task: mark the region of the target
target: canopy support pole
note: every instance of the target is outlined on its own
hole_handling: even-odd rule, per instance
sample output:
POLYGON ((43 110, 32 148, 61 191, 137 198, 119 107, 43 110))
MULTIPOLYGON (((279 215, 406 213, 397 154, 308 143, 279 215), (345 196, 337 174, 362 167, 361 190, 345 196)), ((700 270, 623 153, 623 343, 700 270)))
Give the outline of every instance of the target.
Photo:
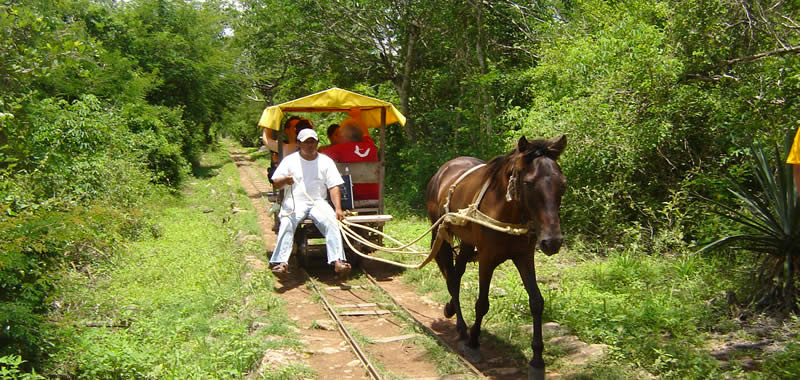
POLYGON ((385 162, 386 140, 386 109, 384 106, 381 110, 380 146, 380 153, 379 196, 379 214, 384 214, 384 193, 385 171, 385 162))

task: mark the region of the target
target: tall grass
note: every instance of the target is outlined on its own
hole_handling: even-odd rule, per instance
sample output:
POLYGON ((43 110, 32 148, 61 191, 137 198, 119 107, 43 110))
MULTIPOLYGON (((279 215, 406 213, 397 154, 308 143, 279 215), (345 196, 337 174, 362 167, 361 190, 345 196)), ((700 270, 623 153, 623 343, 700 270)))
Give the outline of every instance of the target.
POLYGON ((107 262, 65 271, 60 288, 64 290, 56 299, 60 307, 53 317, 58 319, 61 328, 51 341, 57 348, 51 362, 50 375, 91 378, 238 378, 253 370, 267 347, 296 346, 298 341, 284 338, 265 339, 267 335, 292 336, 283 303, 273 292, 273 278, 246 265, 246 255, 264 260, 266 251, 261 239, 241 239, 248 235, 260 236, 256 216, 249 199, 240 187, 237 169, 223 150, 204 156, 204 177, 191 179, 180 197, 165 195, 152 201, 146 211, 150 232, 121 251, 113 253, 107 262), (87 327, 87 322, 96 326, 106 324, 113 327, 87 327), (248 210, 234 214, 233 207, 248 210), (255 321, 264 327, 253 330, 255 321))
MULTIPOLYGON (((737 325, 731 322, 730 308, 710 302, 726 290, 735 289, 744 293, 749 263, 730 257, 693 255, 685 251, 656 254, 647 254, 635 244, 611 248, 598 247, 586 241, 576 241, 555 256, 536 255, 537 279, 546 301, 544 320, 557 322, 571 330, 586 343, 601 343, 610 346, 610 354, 602 361, 577 370, 578 377, 599 379, 638 378, 642 369, 661 378, 699 379, 742 376, 741 370, 733 366, 725 368, 707 352, 706 342, 712 335, 732 332, 737 325)), ((498 267, 493 278, 490 296, 490 308, 483 325, 482 342, 490 341, 501 347, 523 367, 532 354, 529 334, 520 332, 520 327, 532 323, 526 294, 514 265, 508 262, 498 267)), ((421 270, 406 270, 403 275, 404 279, 416 286, 419 292, 443 303, 450 299, 435 263, 421 270)), ((798 337, 786 350, 768 357, 762 370, 747 373, 750 378, 786 378, 785 373, 799 374, 790 359, 798 356, 798 337)), ((468 265, 461 287, 461 304, 468 323, 474 321, 474 304, 478 288, 477 265, 468 265)), ((429 224, 418 216, 393 220, 385 229, 397 232, 402 240, 417 236, 429 224)), ((545 343, 545 360, 556 370, 576 370, 564 368, 559 359, 567 355, 562 349, 545 343)))

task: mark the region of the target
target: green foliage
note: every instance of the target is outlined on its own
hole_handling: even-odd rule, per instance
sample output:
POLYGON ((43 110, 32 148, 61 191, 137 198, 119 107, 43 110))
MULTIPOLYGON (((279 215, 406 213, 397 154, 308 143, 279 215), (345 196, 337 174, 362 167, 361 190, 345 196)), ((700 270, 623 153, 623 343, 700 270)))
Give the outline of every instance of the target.
POLYGON ((18 368, 25 362, 20 356, 2 356, 0 359, 0 375, 3 379, 24 380, 44 379, 45 378, 35 373, 35 371, 28 373, 22 371, 18 368))
MULTIPOLYGON (((613 239, 620 233, 613 229, 631 220, 631 209, 650 202, 649 198, 664 190, 663 181, 656 181, 651 174, 665 172, 645 166, 664 162, 658 154, 660 146, 674 143, 673 125, 664 115, 653 112, 652 108, 641 107, 640 103, 662 102, 668 99, 663 91, 673 85, 681 69, 680 63, 672 56, 661 28, 650 23, 661 23, 669 12, 657 3, 641 3, 633 13, 623 4, 614 5, 591 1, 581 3, 584 21, 563 26, 566 30, 555 29, 557 38, 543 46, 539 65, 532 69, 534 100, 529 110, 510 110, 508 118, 522 120, 524 134, 541 135, 567 134, 569 141, 568 148, 562 159, 562 168, 576 192, 569 191, 564 203, 565 220, 571 229, 576 227, 600 236, 613 239), (605 208, 604 212, 585 212, 587 207, 592 209, 605 208)), ((507 140, 515 138, 513 133, 507 140)))
MULTIPOLYGON (((564 203, 564 220, 568 230, 589 234, 610 242, 617 241, 625 229, 624 225, 633 222, 649 225, 656 230, 670 227, 651 217, 666 203, 671 192, 687 191, 725 197, 719 174, 734 174, 742 171, 741 148, 753 140, 776 141, 798 121, 790 116, 794 107, 784 102, 796 92, 796 86, 776 85, 792 76, 777 66, 795 67, 797 55, 777 56, 755 61, 751 64, 727 66, 723 57, 734 57, 771 49, 768 34, 758 34, 755 40, 738 28, 748 25, 740 7, 717 1, 683 2, 633 1, 618 3, 588 0, 575 3, 564 22, 557 20, 542 28, 547 38, 539 45, 537 66, 529 68, 523 78, 530 78, 529 92, 532 99, 528 105, 507 108, 505 117, 527 135, 567 134, 570 141, 561 165, 571 184, 564 203), (716 69, 713 79, 706 76, 708 67, 716 69), (693 12, 674 12, 685 7, 697 10, 693 12), (764 92, 764 83, 776 83, 764 92), (727 24, 737 28, 722 28, 727 24)), ((708 219, 698 210, 684 227, 687 237, 702 235, 712 219, 708 219)), ((777 35, 796 40, 781 26, 775 25, 777 35)), ((767 20, 787 10, 775 8, 767 12, 767 20)), ((506 140, 510 144, 519 134, 510 130, 506 140)))
POLYGON ((0 288, 2 292, 0 299, 0 340, 3 344, 0 355, 19 355, 35 365, 46 352, 48 330, 52 327, 42 316, 50 310, 51 293, 55 285, 55 272, 60 266, 70 263, 79 267, 93 261, 101 261, 107 259, 105 251, 117 240, 120 226, 125 225, 125 215, 108 207, 97 206, 89 208, 78 207, 64 211, 51 211, 39 210, 35 213, 24 213, 13 218, 0 218, 0 288))
MULTIPOLYGON (((170 144, 178 144, 185 160, 195 161, 202 145, 214 140, 213 125, 238 99, 240 79, 233 69, 233 49, 227 48, 221 9, 217 3, 205 2, 200 6, 184 1, 141 1, 118 5, 81 0, 67 0, 57 2, 37 1, 1 6, 3 43, 0 47, 3 59, 2 72, 6 87, 0 99, 4 124, 8 120, 27 118, 30 106, 43 98, 52 98, 55 103, 62 101, 70 103, 89 94, 113 104, 116 109, 143 102, 172 108, 182 121, 180 127, 171 121, 167 127, 180 130, 180 138, 168 140, 170 144)), ((14 146, 4 147, 18 137, 4 126, 0 131, 0 151, 8 149, 21 156, 28 154, 14 146)), ((167 183, 178 183, 174 172, 165 171, 167 183)), ((163 151, 163 144, 157 143, 160 155, 173 155, 163 151)), ((15 159, 16 154, 2 153, 15 159)), ((156 162, 161 158, 151 157, 156 162)))
POLYGON ((193 141, 205 144, 211 143, 214 138, 211 127, 237 101, 241 82, 233 67, 236 54, 235 49, 227 44, 225 33, 224 9, 216 2, 197 3, 188 1, 139 0, 122 5, 113 15, 111 23, 120 30, 99 29, 99 37, 106 41, 110 48, 117 50, 136 62, 136 67, 143 72, 155 74, 158 82, 145 96, 149 103, 183 109, 183 116, 193 141))
POLYGON ((55 347, 47 374, 86 378, 175 377, 221 378, 245 376, 267 347, 291 346, 297 344, 289 339, 267 341, 265 335, 290 336, 290 322, 281 307, 281 301, 272 291, 272 278, 245 266, 245 256, 263 257, 263 242, 241 237, 261 233, 247 195, 238 191, 238 170, 222 150, 206 155, 201 164, 212 172, 204 178, 195 178, 183 198, 163 197, 154 200, 148 208, 150 224, 159 226, 159 234, 144 235, 124 249, 115 250, 108 261, 91 263, 87 270, 65 270, 55 297, 60 303, 71 307, 59 309, 54 317, 61 321, 112 321, 126 324, 121 328, 86 327, 81 323, 64 323, 52 334, 55 347), (267 326, 251 331, 251 326, 257 321, 267 326), (250 211, 233 214, 232 207, 239 207, 250 211))
POLYGON ((241 145, 245 147, 257 147, 261 145, 261 130, 257 125, 263 111, 263 104, 254 102, 248 102, 239 106, 235 111, 225 114, 222 121, 219 123, 218 132, 221 136, 229 137, 235 140, 241 145))
POLYGON ((760 256, 761 263, 756 278, 761 287, 752 299, 760 308, 776 306, 784 310, 795 310, 798 306, 798 281, 800 281, 800 227, 800 209, 792 172, 792 165, 785 163, 780 150, 776 148, 770 159, 759 145, 752 147, 751 160, 751 175, 756 178, 757 187, 752 188, 742 185, 731 179, 731 191, 737 198, 737 204, 714 202, 720 209, 721 215, 740 225, 745 232, 725 237, 705 246, 700 252, 712 249, 732 246, 737 249, 748 251, 760 256))
POLYGON ((189 162, 199 157, 200 147, 210 139, 210 123, 218 118, 227 103, 236 99, 227 61, 221 57, 221 26, 209 20, 216 19, 210 7, 196 8, 179 4, 184 39, 172 38, 172 42, 185 43, 160 47, 159 58, 175 57, 168 49, 185 49, 190 42, 198 55, 190 60, 180 59, 182 67, 192 66, 198 70, 182 72, 181 93, 198 97, 174 102, 149 99, 172 107, 149 104, 145 101, 164 88, 163 84, 175 79, 137 57, 125 42, 141 24, 124 16, 125 7, 80 0, 59 1, 34 1, 0 6, 2 73, 5 86, 0 98, 0 215, 2 250, 0 257, 2 296, 0 307, 2 354, 17 354, 35 367, 51 348, 48 335, 52 327, 43 316, 50 311, 56 271, 66 265, 81 266, 107 259, 105 251, 121 237, 138 238, 144 229, 157 236, 158 228, 140 221, 132 208, 140 207, 147 197, 159 193, 162 184, 177 189, 189 173, 189 162))
POLYGON ((778 353, 764 363, 763 370, 767 377, 781 379, 794 379, 800 371, 800 342, 794 341, 789 343, 784 351, 778 353))
POLYGON ((168 185, 174 188, 178 187, 189 172, 189 160, 194 161, 199 153, 199 142, 192 136, 181 117, 181 112, 170 108, 140 104, 131 104, 120 113, 130 133, 121 135, 129 140, 132 150, 141 154, 154 178, 154 182, 168 185))
MULTIPOLYGON (((409 208, 421 209, 425 182, 440 164, 462 154, 487 159, 511 149, 519 136, 544 137, 566 134, 570 142, 561 163, 571 185, 564 202, 565 229, 616 244, 632 225, 646 226, 656 236, 679 227, 686 241, 701 238, 723 226, 699 208, 688 213, 685 224, 675 228, 657 218, 675 193, 694 192, 727 198, 720 175, 742 172, 742 147, 753 141, 777 141, 786 129, 797 126, 796 111, 798 54, 773 52, 774 46, 793 46, 800 42, 796 30, 781 20, 796 18, 796 6, 782 3, 770 8, 760 3, 743 6, 721 1, 596 1, 483 4, 445 1, 403 3, 404 13, 395 14, 394 2, 324 2, 316 4, 249 0, 238 15, 234 40, 254 59, 241 63, 268 105, 310 93, 329 83, 348 88, 379 88, 380 98, 392 101, 409 116, 409 125, 389 131, 387 153, 389 190, 404 195, 409 208), (755 11, 764 15, 758 23, 747 17, 755 11)), ((244 141, 253 140, 253 133, 240 123, 234 134, 244 141)))
POLYGON ((113 108, 90 95, 70 103, 50 98, 32 102, 26 108, 25 115, 6 122, 9 144, 5 146, 8 156, 21 163, 6 171, 2 177, 5 188, 3 199, 9 213, 44 201, 61 204, 100 199, 126 206, 134 206, 148 191, 149 182, 168 184, 176 188, 189 170, 182 141, 188 138, 178 112, 158 107, 142 105, 132 106, 122 111, 113 108))

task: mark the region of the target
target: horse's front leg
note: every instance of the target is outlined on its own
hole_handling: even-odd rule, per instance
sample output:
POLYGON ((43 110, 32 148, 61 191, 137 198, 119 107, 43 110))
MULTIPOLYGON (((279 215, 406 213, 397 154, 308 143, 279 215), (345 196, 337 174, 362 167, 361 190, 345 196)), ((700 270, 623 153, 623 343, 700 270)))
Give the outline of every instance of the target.
POLYGON ((524 285, 529 297, 529 304, 533 319, 533 335, 531 345, 533 352, 533 356, 529 364, 529 379, 536 380, 544 380, 545 376, 545 365, 543 357, 542 315, 544 304, 544 300, 536 281, 534 257, 532 253, 515 258, 513 261, 519 272, 524 285))
POLYGON ((489 293, 492 276, 497 264, 493 262, 479 262, 479 294, 475 304, 475 321, 470 329, 469 340, 464 350, 465 357, 471 362, 475 363, 481 361, 481 355, 479 349, 479 339, 482 321, 489 309, 489 293))

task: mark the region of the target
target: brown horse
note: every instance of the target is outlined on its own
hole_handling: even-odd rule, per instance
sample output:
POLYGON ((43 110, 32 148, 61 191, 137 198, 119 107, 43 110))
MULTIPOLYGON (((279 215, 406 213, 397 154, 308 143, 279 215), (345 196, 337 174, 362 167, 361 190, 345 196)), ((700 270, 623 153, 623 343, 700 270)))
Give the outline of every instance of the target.
MULTIPOLYGON (((434 253, 437 263, 446 281, 452 299, 444 306, 445 317, 456 315, 461 349, 470 361, 480 361, 479 338, 481 323, 489 308, 488 296, 491 278, 496 267, 510 258, 519 272, 529 298, 529 304, 533 318, 532 358, 530 362, 529 378, 543 379, 545 374, 543 357, 542 324, 543 298, 536 282, 534 259, 534 252, 537 246, 548 256, 559 252, 563 237, 560 227, 559 207, 566 185, 566 180, 556 161, 566 146, 566 135, 546 140, 529 141, 524 137, 520 138, 516 148, 507 155, 495 157, 486 165, 476 168, 485 162, 475 158, 461 157, 446 162, 429 181, 426 194, 427 210, 432 224, 446 213, 463 209, 475 203, 478 210, 496 221, 519 227, 528 226, 527 233, 514 235, 496 231, 473 222, 461 223, 445 223, 439 231, 434 230, 432 242, 441 234, 444 241, 434 253), (475 321, 469 331, 463 318, 459 300, 459 283, 469 261, 479 261, 479 294, 475 306, 475 321), (453 237, 460 241, 460 252, 454 258, 453 237)), ((432 244, 434 251, 438 244, 432 244)))

